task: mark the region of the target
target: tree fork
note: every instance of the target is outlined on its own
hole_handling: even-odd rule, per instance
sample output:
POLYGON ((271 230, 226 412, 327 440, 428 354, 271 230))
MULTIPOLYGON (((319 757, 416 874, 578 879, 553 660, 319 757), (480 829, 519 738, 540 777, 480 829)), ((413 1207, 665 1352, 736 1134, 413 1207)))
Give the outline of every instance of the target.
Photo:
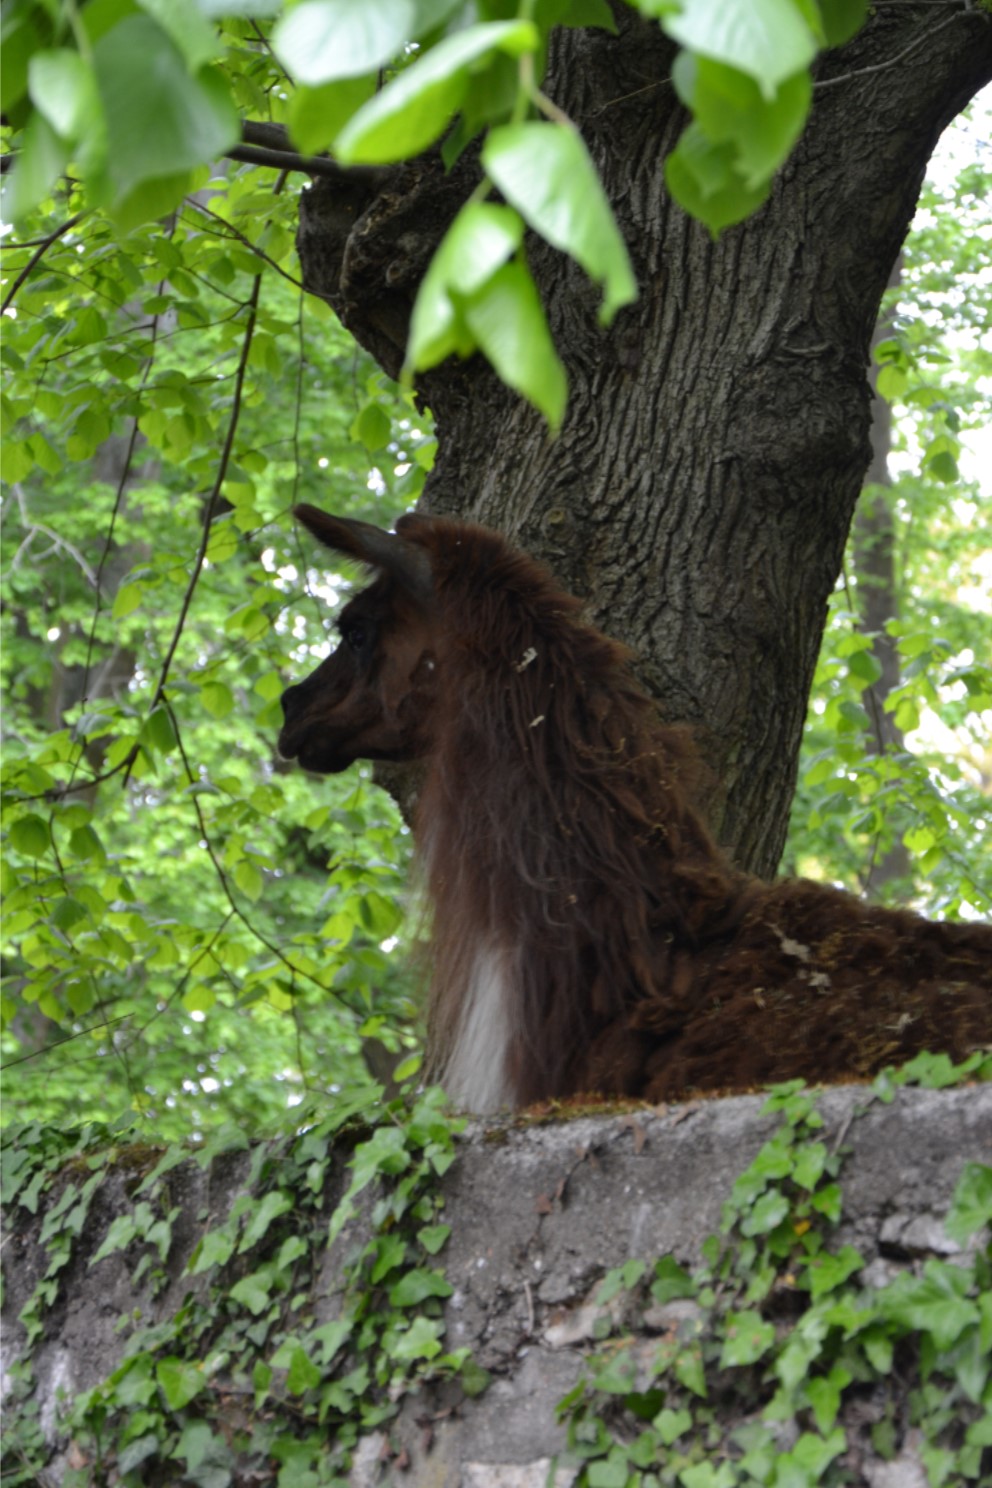
MULTIPOLYGON (((929 157, 941 132, 992 75, 992 14, 969 8, 905 7, 877 12, 850 44, 820 57, 807 129, 762 210, 715 241, 667 196, 661 166, 687 121, 669 80, 674 48, 656 26, 617 6, 618 32, 562 29, 553 34, 545 92, 577 123, 599 169, 631 254, 641 296, 604 331, 597 322, 599 293, 574 263, 530 235, 527 252, 570 383, 569 410, 557 441, 550 440, 540 415, 501 385, 481 358, 448 362, 417 379, 418 392, 437 418, 438 457, 423 496, 426 508, 493 525, 548 562, 565 584, 586 598, 591 619, 634 648, 641 676, 668 718, 693 724, 713 776, 708 810, 720 838, 740 865, 766 877, 774 874, 786 834, 807 700, 826 615, 870 453, 869 345, 882 292, 910 224, 929 157)), ((399 372, 414 295, 435 247, 479 176, 473 153, 468 151, 448 174, 435 153, 397 167, 380 181, 318 182, 302 198, 299 247, 306 287, 322 296, 389 374, 399 372)))

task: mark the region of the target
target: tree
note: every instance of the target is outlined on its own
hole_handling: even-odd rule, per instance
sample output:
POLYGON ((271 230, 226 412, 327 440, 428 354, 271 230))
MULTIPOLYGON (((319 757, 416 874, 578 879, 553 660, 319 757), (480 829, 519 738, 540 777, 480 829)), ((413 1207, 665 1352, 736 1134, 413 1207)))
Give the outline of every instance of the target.
MULTIPOLYGON (((314 789, 271 761, 278 692, 323 641, 325 585, 285 517, 295 498, 386 520, 415 499, 502 527, 549 561, 609 632, 628 641, 667 715, 696 723, 713 772, 712 816, 739 861, 770 874, 784 837, 810 680, 868 450, 867 348, 878 302, 938 132, 992 72, 992 19, 972 7, 882 6, 866 23, 860 3, 607 7, 599 0, 506 5, 302 3, 274 24, 249 5, 110 3, 59 12, 22 0, 5 9, 6 213, 19 227, 4 246, 7 597, 6 683, 17 712, 6 739, 8 939, 4 1011, 8 1055, 70 1036, 60 1097, 86 1115, 105 1109, 107 1081, 166 1126, 257 1116, 304 1092, 362 1078, 362 1044, 409 1019, 412 980, 395 951, 406 837, 389 803, 349 779, 314 789), (300 254, 310 295, 301 299, 292 252, 298 212, 300 254), (746 23, 773 10, 782 25, 762 36, 746 23), (320 297, 368 349, 357 354, 320 297), (407 381, 396 394, 368 357, 407 381)), ((803 850, 851 882, 868 834, 890 822, 888 791, 903 767, 849 757, 865 674, 842 630, 822 669, 829 731, 812 734, 815 750, 845 764, 833 793, 869 820, 829 842, 815 821, 803 850)), ((955 435, 947 420, 977 417, 962 395, 941 392, 920 410, 926 467, 946 479, 955 435)), ((925 555, 944 500, 928 486, 901 498, 915 514, 911 590, 953 590, 925 555)), ((960 793, 948 810, 923 771, 913 801, 925 856, 964 827, 960 793)), ((919 326, 897 331, 882 379, 919 382, 919 326)), ((19 1067, 25 1113, 50 1110, 52 1059, 19 1067)), ((960 614, 932 655, 947 671, 976 634, 960 614)), ((957 682, 975 709, 990 692, 978 645, 957 682)), ((827 770, 814 800, 804 782, 797 815, 822 822, 827 770)), ((948 875, 939 898, 953 913, 963 897, 948 875)))

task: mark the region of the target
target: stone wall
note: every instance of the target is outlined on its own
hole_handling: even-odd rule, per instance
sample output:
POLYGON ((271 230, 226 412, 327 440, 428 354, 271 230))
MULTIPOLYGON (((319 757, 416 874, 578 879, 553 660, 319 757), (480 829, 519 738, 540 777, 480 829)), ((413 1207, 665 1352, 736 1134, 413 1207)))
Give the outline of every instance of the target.
MULTIPOLYGON (((762 1115, 763 1098, 744 1097, 536 1125, 492 1122, 474 1125, 461 1140, 458 1159, 441 1181, 452 1235, 438 1260, 454 1290, 446 1305, 448 1347, 467 1346, 493 1381, 479 1398, 466 1399, 453 1383, 429 1387, 404 1402, 399 1417, 361 1443, 351 1471, 356 1488, 394 1480, 419 1488, 541 1488, 552 1466, 562 1484, 574 1478, 554 1406, 578 1379, 599 1312, 593 1292, 605 1272, 632 1257, 673 1256, 685 1266, 698 1262, 703 1241, 716 1230, 732 1184, 776 1127, 777 1118, 762 1115)), ((850 1147, 842 1172, 844 1215, 831 1248, 852 1243, 866 1260, 862 1278, 873 1286, 933 1255, 952 1258, 960 1248, 944 1232, 943 1219, 965 1162, 992 1163, 992 1085, 934 1091, 902 1088, 890 1104, 870 1100, 864 1087, 834 1088, 820 1097, 824 1142, 850 1147)), ((139 1309, 144 1322, 170 1315, 192 1283, 182 1272, 203 1229, 227 1212, 244 1185, 248 1153, 220 1158, 206 1171, 187 1163, 170 1174, 170 1200, 181 1208, 166 1264, 167 1284, 155 1297, 147 1277, 136 1287, 126 1251, 89 1264, 113 1216, 128 1203, 126 1168, 115 1167, 94 1207, 31 1358, 45 1431, 56 1441, 57 1398, 90 1387, 114 1368, 125 1350, 118 1319, 139 1309)), ((25 1347, 18 1314, 35 1286, 42 1262, 36 1222, 18 1210, 4 1241, 3 1375, 25 1347)), ((891 1461, 874 1461, 864 1448, 852 1471, 868 1488, 911 1488, 925 1481, 910 1432, 891 1461)), ((332 1317, 344 1246, 339 1243, 326 1258, 317 1314, 332 1317)), ((649 1340, 672 1320, 649 1309, 629 1326, 649 1340)), ((45 1481, 60 1482, 67 1460, 62 1442, 45 1481)), ((351 1222, 348 1248, 368 1216, 351 1222)), ((344 1160, 332 1180, 344 1182, 344 1160)))

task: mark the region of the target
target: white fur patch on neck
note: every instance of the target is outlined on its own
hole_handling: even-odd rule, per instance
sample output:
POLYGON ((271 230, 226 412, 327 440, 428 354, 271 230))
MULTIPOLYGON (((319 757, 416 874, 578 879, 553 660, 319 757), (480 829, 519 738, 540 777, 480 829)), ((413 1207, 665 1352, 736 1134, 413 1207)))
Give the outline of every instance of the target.
POLYGON ((459 1107, 480 1114, 488 1114, 516 1104, 515 1094, 506 1070, 511 1032, 509 1009, 509 970, 505 953, 489 945, 476 953, 467 982, 458 1028, 441 1082, 452 1102, 459 1107))

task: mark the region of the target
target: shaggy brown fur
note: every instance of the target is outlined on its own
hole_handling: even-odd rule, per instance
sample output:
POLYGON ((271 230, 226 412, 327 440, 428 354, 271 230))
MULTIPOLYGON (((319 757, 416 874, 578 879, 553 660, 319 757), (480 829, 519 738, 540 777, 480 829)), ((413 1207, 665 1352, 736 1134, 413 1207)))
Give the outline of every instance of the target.
POLYGON ((377 580, 348 604, 341 618, 342 644, 309 679, 285 693, 281 751, 312 769, 335 772, 359 758, 427 761, 415 828, 433 908, 433 972, 428 1039, 431 1068, 462 1105, 482 1110, 588 1091, 662 1099, 708 1090, 728 1091, 799 1076, 815 1081, 860 1078, 927 1048, 959 1058, 992 1041, 992 926, 930 923, 910 913, 884 910, 810 881, 759 882, 736 871, 718 849, 691 801, 695 759, 685 731, 664 726, 629 670, 627 651, 582 621, 579 601, 560 590, 546 570, 485 529, 440 519, 403 517, 395 537, 303 507, 296 514, 321 541, 379 570, 377 580))

